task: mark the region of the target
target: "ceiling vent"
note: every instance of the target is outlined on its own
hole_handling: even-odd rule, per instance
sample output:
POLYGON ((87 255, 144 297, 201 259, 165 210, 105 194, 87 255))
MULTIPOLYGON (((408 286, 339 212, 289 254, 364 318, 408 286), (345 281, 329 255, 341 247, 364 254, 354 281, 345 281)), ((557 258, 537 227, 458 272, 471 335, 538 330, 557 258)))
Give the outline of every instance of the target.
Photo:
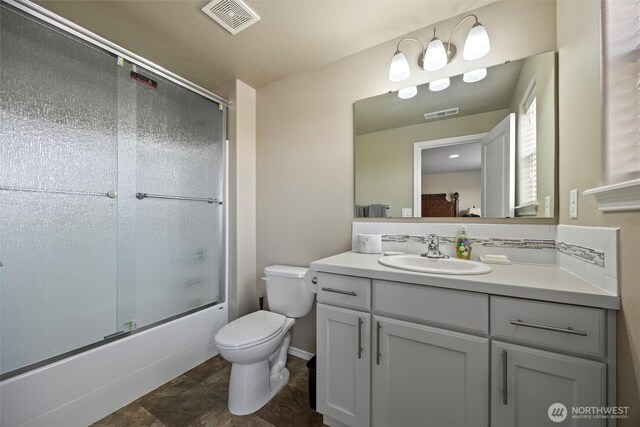
POLYGON ((260 20, 260 17, 241 0, 212 0, 200 9, 217 22, 228 31, 234 35, 245 29, 260 20))
POLYGON ((424 114, 425 119, 428 120, 439 118, 441 118, 447 116, 458 114, 459 110, 458 108, 452 108, 450 109, 433 112, 427 113, 424 114))

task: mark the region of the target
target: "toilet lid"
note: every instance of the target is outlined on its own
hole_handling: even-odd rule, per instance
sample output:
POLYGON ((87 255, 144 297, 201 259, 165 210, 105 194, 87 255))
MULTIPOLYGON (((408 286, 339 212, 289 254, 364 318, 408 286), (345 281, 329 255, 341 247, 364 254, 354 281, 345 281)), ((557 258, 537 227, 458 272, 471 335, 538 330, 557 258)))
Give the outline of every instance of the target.
POLYGON ((268 340, 282 330, 286 320, 285 316, 272 312, 261 310, 236 319, 220 329, 215 338, 216 344, 228 348, 241 348, 256 345, 268 340))

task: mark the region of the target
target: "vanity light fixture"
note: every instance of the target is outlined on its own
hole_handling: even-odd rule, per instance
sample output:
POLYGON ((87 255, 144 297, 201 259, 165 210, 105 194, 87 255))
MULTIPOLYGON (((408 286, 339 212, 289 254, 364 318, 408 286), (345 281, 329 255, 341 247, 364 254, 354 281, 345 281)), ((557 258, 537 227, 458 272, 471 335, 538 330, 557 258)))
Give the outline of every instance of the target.
POLYGON ((413 97, 417 94, 417 86, 413 86, 398 90, 398 94, 399 98, 404 99, 409 99, 413 97))
POLYGON ((434 27, 434 35, 426 49, 422 42, 414 38, 406 37, 400 40, 397 45, 396 51, 391 62, 389 72, 389 77, 390 81, 395 82, 403 81, 410 76, 410 67, 407 58, 400 49, 401 43, 406 40, 417 42, 421 46, 422 50, 418 58, 418 67, 423 70, 430 71, 435 71, 441 69, 456 58, 457 48, 451 41, 453 34, 467 18, 472 18, 476 20, 466 38, 463 49, 463 58, 466 60, 473 60, 478 59, 486 55, 490 50, 490 42, 488 34, 485 28, 479 21, 476 15, 470 14, 461 19, 452 30, 446 43, 443 43, 438 37, 434 27))
POLYGON ((450 85, 450 79, 447 77, 445 78, 433 81, 429 83, 429 90, 434 92, 441 91, 449 87, 450 85))
POLYGON ((457 158, 461 156, 458 154, 453 154, 448 156, 450 157, 448 158, 457 158))
POLYGON ((463 77, 463 81, 466 83, 472 83, 477 82, 485 78, 487 74, 487 69, 485 68, 475 70, 464 73, 463 77))

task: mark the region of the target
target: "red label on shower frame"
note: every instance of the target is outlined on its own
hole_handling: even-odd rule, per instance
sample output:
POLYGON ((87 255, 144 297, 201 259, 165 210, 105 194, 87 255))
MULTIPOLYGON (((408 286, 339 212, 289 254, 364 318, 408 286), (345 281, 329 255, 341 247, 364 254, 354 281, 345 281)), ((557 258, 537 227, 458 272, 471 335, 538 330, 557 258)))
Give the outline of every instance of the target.
POLYGON ((157 82, 145 76, 140 74, 133 71, 131 71, 130 77, 135 80, 155 89, 157 88, 157 82))

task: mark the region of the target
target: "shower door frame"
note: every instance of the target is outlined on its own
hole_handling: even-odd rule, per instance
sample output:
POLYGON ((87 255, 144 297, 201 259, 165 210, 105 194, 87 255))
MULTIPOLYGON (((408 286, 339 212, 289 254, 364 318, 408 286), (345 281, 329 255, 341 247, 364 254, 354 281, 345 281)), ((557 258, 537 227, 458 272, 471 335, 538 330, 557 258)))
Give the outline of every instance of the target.
POLYGON ((0 373, 0 382, 85 352, 136 334, 220 304, 226 303, 228 298, 228 278, 229 270, 228 261, 229 241, 228 222, 229 208, 228 203, 229 189, 228 185, 229 157, 229 150, 227 136, 227 111, 229 104, 228 100, 195 84, 148 60, 125 49, 60 16, 55 14, 40 6, 27 0, 0 0, 0 2, 11 6, 102 49, 122 58, 126 61, 141 67, 218 104, 222 111, 222 142, 223 148, 222 159, 222 202, 223 215, 222 222, 222 253, 224 269, 222 284, 223 293, 224 297, 222 301, 215 301, 129 331, 119 331, 100 340, 21 367, 4 373, 0 373))

